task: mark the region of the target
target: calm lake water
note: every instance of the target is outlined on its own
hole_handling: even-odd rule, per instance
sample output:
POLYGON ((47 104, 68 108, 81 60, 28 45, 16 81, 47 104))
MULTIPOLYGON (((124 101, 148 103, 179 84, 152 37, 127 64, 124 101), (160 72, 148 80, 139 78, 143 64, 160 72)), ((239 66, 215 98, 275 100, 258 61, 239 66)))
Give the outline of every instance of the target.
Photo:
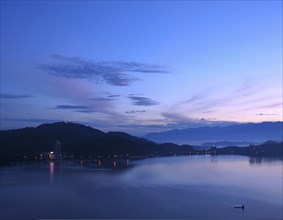
POLYGON ((282 219, 282 161, 268 161, 239 156, 189 156, 185 157, 156 158, 119 163, 110 162, 99 167, 95 164, 79 164, 67 162, 63 163, 52 163, 21 165, 13 167, 1 168, 1 198, 0 211, 1 219, 106 219, 179 219, 282 219), (246 205, 244 210, 234 208, 234 205, 246 205))

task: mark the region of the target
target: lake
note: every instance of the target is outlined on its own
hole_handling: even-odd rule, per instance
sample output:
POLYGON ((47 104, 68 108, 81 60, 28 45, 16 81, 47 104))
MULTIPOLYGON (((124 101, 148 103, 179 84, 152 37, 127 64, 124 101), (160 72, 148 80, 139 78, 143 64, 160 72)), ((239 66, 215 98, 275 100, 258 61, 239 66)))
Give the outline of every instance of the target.
POLYGON ((112 161, 106 162, 83 163, 65 162, 60 163, 50 162, 38 164, 28 164, 1 168, 1 219, 148 219, 282 219, 282 161, 276 161, 240 156, 186 156, 182 157, 175 157, 153 158, 141 160, 117 162, 112 161), (245 205, 244 209, 234 207, 238 205, 245 205))

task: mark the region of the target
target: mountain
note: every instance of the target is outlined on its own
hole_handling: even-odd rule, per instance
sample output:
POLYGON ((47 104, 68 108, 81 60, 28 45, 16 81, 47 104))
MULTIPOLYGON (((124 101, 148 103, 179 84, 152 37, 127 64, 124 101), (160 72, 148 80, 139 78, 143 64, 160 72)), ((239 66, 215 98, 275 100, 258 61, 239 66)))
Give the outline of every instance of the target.
MULTIPOLYGON (((40 160, 38 155, 47 155, 41 153, 53 151, 53 147, 57 139, 62 143, 62 151, 68 155, 72 155, 76 158, 97 158, 99 155, 102 158, 112 158, 118 156, 126 159, 128 155, 134 158, 136 156, 140 157, 184 155, 207 154, 237 154, 241 155, 266 157, 283 158, 282 152, 283 150, 283 142, 279 142, 269 141, 260 145, 254 145, 247 147, 230 147, 218 148, 214 147, 209 149, 196 149, 189 145, 179 145, 172 143, 168 143, 158 144, 143 138, 139 138, 122 132, 110 132, 106 133, 88 126, 73 123, 60 122, 51 124, 44 124, 34 128, 27 128, 3 131, 0 131, 0 166, 10 164, 10 162, 29 161, 40 160)), ((207 128, 201 128, 202 131, 207 128)), ((236 131, 235 127, 231 127, 236 131)))
MULTIPOLYGON (((34 128, 27 128, 12 130, 0 131, 0 137, 1 143, 0 148, 0 152, 21 154, 28 153, 33 154, 41 152, 48 152, 53 150, 53 146, 56 140, 59 140, 62 144, 62 150, 77 156, 98 155, 102 156, 127 154, 134 155, 147 155, 151 154, 168 155, 172 152, 176 152, 181 153, 185 149, 176 145, 172 145, 169 147, 163 147, 163 146, 147 140, 143 138, 139 138, 122 132, 113 132, 105 133, 97 129, 84 125, 66 122, 58 122, 51 124, 44 124, 34 128)), ((187 151, 192 151, 193 149, 189 146, 186 147, 187 151)))
POLYGON ((191 128, 176 130, 172 130, 164 132, 156 133, 150 133, 144 136, 144 138, 154 141, 158 143, 171 142, 180 144, 181 143, 196 144, 194 143, 201 144, 207 142, 220 142, 224 141, 239 142, 253 142, 260 143, 264 142, 268 140, 281 141, 283 140, 283 122, 264 122, 262 123, 252 123, 232 125, 224 127, 207 127, 191 128))

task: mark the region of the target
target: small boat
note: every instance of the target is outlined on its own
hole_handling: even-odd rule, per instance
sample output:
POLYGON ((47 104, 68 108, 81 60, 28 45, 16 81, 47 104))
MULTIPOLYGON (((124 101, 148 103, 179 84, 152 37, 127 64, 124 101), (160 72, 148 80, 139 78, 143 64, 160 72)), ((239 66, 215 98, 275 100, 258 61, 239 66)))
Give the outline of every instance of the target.
POLYGON ((244 209, 246 207, 243 205, 236 205, 238 206, 234 206, 234 208, 239 208, 244 209))

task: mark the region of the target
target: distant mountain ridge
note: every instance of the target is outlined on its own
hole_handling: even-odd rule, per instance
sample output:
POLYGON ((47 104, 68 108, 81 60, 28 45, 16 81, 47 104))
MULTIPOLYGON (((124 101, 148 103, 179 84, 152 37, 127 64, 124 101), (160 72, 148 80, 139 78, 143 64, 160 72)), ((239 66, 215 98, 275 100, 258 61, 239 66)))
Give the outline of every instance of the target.
POLYGON ((260 143, 264 142, 268 140, 281 141, 283 140, 283 122, 264 122, 260 123, 254 123, 240 124, 232 125, 224 127, 208 127, 190 128, 179 130, 172 130, 164 132, 156 133, 149 133, 142 137, 154 141, 158 143, 169 142, 180 144, 181 143, 191 144, 194 142, 204 143, 209 142, 221 142, 225 141, 236 142, 253 142, 260 143))

